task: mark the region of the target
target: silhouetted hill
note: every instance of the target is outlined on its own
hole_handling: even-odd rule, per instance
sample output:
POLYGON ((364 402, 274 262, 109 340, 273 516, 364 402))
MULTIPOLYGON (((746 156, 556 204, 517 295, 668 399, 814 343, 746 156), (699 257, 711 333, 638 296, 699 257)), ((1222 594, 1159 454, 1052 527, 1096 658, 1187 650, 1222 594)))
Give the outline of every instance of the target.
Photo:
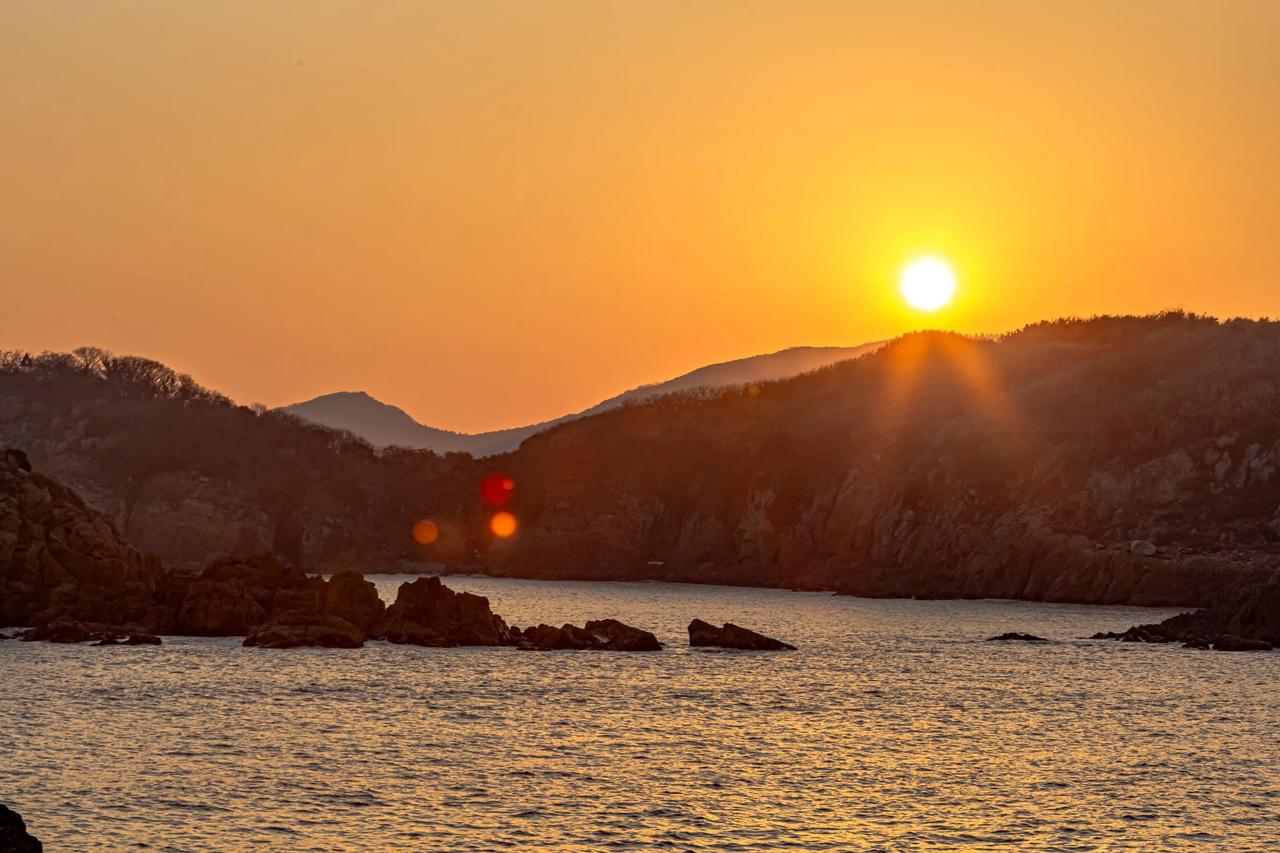
MULTIPOLYGON (((320 427, 279 412, 239 405, 154 361, 84 347, 71 354, 0 353, 0 433, 8 444, 26 450, 37 468, 74 489, 94 508, 104 513, 132 545, 159 556, 167 565, 194 570, 221 556, 275 550, 305 568, 389 567, 402 557, 422 557, 409 535, 414 520, 428 516, 484 523, 482 508, 472 494, 475 463, 469 456, 377 450, 351 434, 320 427)), ((434 548, 432 559, 462 557, 463 538, 451 536, 434 548)))
POLYGON ((151 361, 98 355, 0 356, 0 443, 27 449, 35 465, 66 482, 110 517, 130 542, 176 565, 201 565, 224 554, 276 549, 304 567, 381 568, 407 556, 444 562, 454 569, 536 577, 647 578, 840 589, 869 595, 1003 597, 1085 602, 1202 604, 1230 583, 1271 571, 1280 549, 1280 324, 1173 314, 1045 322, 994 340, 928 332, 906 336, 867 356, 783 381, 671 394, 558 425, 528 439, 518 451, 486 460, 421 451, 376 450, 362 440, 276 412, 242 408, 151 361), (479 480, 495 470, 514 478, 519 532, 507 541, 488 534, 479 480), (422 517, 438 522, 440 539, 423 547, 410 538, 411 524, 422 517))
POLYGON ((514 450, 528 437, 562 423, 666 394, 700 388, 712 389, 770 381, 791 377, 872 352, 884 342, 876 342, 854 347, 796 347, 765 355, 750 357, 702 367, 671 380, 630 390, 604 401, 589 409, 557 419, 520 427, 475 434, 453 432, 421 424, 399 408, 382 402, 361 391, 336 392, 284 407, 282 411, 321 425, 348 431, 367 440, 376 447, 397 446, 441 452, 466 452, 478 458, 514 450))
POLYGON ((649 577, 839 589, 869 595, 987 597, 1138 603, 1198 603, 1218 587, 1222 576, 1276 564, 1280 514, 1280 326, 1270 322, 1226 322, 1176 314, 1045 322, 993 341, 940 333, 912 334, 865 358, 785 381, 698 399, 671 397, 564 425, 533 438, 502 462, 518 484, 522 535, 485 553, 486 570, 520 575, 585 578, 649 577))

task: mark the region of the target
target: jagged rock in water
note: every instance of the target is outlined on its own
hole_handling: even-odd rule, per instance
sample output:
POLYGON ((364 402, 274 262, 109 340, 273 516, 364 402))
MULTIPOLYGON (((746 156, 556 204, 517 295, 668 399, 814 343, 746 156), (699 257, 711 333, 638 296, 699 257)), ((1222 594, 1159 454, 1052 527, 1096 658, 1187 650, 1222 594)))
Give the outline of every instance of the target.
POLYGON ((295 578, 289 586, 277 589, 269 605, 267 619, 249 631, 243 645, 270 648, 291 648, 303 646, 316 646, 340 648, 357 648, 363 646, 366 637, 376 629, 384 610, 374 584, 356 572, 342 572, 327 581, 321 578, 304 576, 300 579, 295 578))
POLYGON ((225 636, 246 635, 256 626, 265 622, 273 608, 277 594, 282 590, 300 591, 309 589, 315 594, 317 579, 310 578, 275 554, 267 553, 248 557, 235 557, 218 560, 208 566, 187 586, 178 609, 176 633, 198 636, 225 636))
POLYGON ((583 628, 568 623, 558 628, 543 624, 520 631, 512 628, 512 632, 520 649, 546 651, 555 650, 660 651, 663 647, 654 634, 625 624, 614 619, 588 621, 583 628))
POLYGON ((614 619, 588 621, 584 627, 587 632, 605 636, 608 641, 607 649, 623 651, 657 651, 663 648, 653 633, 627 625, 614 619))
POLYGON ((1121 633, 1108 632, 1094 635, 1094 639, 1105 639, 1157 643, 1179 642, 1191 648, 1212 648, 1225 651, 1245 651, 1264 650, 1280 645, 1280 575, 1265 583, 1240 585, 1219 603, 1203 610, 1176 615, 1160 623, 1135 626, 1121 633))
POLYGON ((695 618, 688 627, 690 646, 711 647, 720 647, 754 651, 771 650, 795 650, 794 646, 728 622, 720 628, 695 618))
POLYGON ((459 646, 507 645, 512 642, 506 623, 492 612, 487 598, 465 592, 459 593, 443 585, 438 577, 425 577, 400 585, 395 603, 388 607, 379 624, 378 635, 393 643, 446 647, 459 646))
POLYGON ((1273 644, 1269 641, 1258 639, 1246 639, 1236 635, 1226 634, 1213 639, 1212 648, 1219 651, 1269 651, 1273 649, 1273 644))
POLYGON ((89 508, 73 491, 31 470, 22 452, 9 449, 0 454, 0 624, 37 626, 62 621, 120 624, 130 622, 148 625, 163 619, 156 597, 166 575, 157 560, 130 547, 103 516, 89 508))
POLYGON ((282 649, 313 646, 329 648, 359 648, 364 645, 365 633, 349 622, 336 616, 325 616, 305 623, 282 623, 272 622, 256 628, 243 642, 243 646, 282 649))
POLYGON ((987 642, 998 641, 1011 641, 1035 643, 1047 643, 1052 641, 1045 638, 1030 634, 1014 632, 1008 632, 1000 635, 988 638, 987 642))
POLYGON ((123 638, 104 638, 94 643, 94 646, 115 646, 161 645, 162 641, 160 637, 149 634, 132 633, 123 638))
POLYGON ((91 643, 96 646, 119 645, 161 645, 161 639, 134 625, 119 626, 61 620, 30 629, 21 635, 23 641, 43 641, 64 644, 91 643))
POLYGON ((19 814, 3 804, 0 804, 0 852, 5 853, 43 853, 43 845, 37 838, 28 833, 24 820, 19 814))
POLYGON ((357 572, 348 570, 335 574, 327 581, 324 603, 324 612, 328 615, 343 619, 367 635, 375 632, 385 611, 385 606, 378 594, 376 586, 357 572))

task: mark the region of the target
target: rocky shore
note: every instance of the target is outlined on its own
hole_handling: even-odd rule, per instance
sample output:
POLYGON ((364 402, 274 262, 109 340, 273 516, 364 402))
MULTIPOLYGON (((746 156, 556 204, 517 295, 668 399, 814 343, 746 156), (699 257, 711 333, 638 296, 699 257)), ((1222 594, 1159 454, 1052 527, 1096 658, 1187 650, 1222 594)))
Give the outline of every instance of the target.
POLYGON ((216 560, 195 575, 164 569, 155 559, 128 546, 110 523, 63 486, 33 471, 23 453, 9 449, 0 459, 0 624, 32 626, 18 636, 23 640, 104 645, 148 645, 161 643, 159 635, 208 636, 244 636, 244 646, 276 649, 302 647, 359 648, 368 640, 436 647, 473 646, 513 646, 528 650, 656 651, 662 648, 655 635, 613 619, 588 621, 584 627, 539 625, 525 629, 509 627, 483 596, 451 590, 436 577, 423 577, 400 585, 395 602, 385 607, 374 585, 355 572, 344 571, 327 578, 309 575, 272 553, 216 560))
MULTIPOLYGON (((451 590, 436 577, 422 577, 400 586, 395 602, 385 607, 373 584, 354 571, 343 571, 326 578, 310 575, 273 553, 216 560, 194 575, 165 568, 153 557, 130 547, 103 516, 86 505, 74 492, 34 471, 22 452, 8 449, 0 457, 0 624, 31 626, 20 639, 103 645, 158 645, 161 635, 242 636, 247 647, 280 648, 307 646, 358 648, 369 640, 429 646, 513 646, 528 650, 587 649, 633 651, 659 650, 661 645, 653 634, 606 618, 583 625, 511 627, 491 609, 486 597, 451 590)), ((1280 645, 1280 569, 1238 577, 1217 593, 1218 601, 1209 608, 1103 637, 1142 642, 1180 642, 1189 646, 1225 650, 1261 650, 1280 645)), ((757 650, 794 648, 788 644, 729 623, 719 627, 695 619, 689 626, 690 645, 757 650)), ((999 638, 1029 640, 1020 635, 999 638)))

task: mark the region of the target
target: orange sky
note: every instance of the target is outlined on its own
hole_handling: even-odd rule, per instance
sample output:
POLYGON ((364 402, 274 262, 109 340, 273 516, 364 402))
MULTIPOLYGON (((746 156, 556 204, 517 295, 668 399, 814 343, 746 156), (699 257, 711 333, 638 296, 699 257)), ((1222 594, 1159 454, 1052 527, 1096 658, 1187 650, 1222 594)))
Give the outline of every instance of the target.
POLYGON ((992 332, 1049 316, 1184 308, 1222 315, 1280 315, 1280 4, 1270 0, 1111 2, 598 2, 103 2, 49 0, 0 6, 0 348, 65 349, 87 343, 161 359, 242 401, 279 405, 337 389, 365 389, 433 425, 470 430, 522 424, 586 407, 615 392, 715 361, 802 344, 856 344, 924 325, 992 332), (905 310, 896 293, 896 270, 924 251, 950 258, 961 280, 956 303, 933 316, 905 310))

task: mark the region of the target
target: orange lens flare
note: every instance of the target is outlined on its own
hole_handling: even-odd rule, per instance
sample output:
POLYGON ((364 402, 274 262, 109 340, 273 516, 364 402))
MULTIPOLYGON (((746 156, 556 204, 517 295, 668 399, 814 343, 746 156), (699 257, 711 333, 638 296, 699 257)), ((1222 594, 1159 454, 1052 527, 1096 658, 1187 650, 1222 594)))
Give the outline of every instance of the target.
POLYGON ((505 506, 511 499, 515 486, 515 482, 511 477, 501 474, 491 474, 483 479, 480 489, 482 498, 487 505, 495 508, 505 506))
POLYGON ((498 512, 491 517, 490 522, 490 528, 493 534, 501 538, 506 538, 511 536, 516 532, 518 525, 516 517, 512 514, 508 512, 498 512))
POLYGON ((414 524, 412 530, 412 535, 415 541, 422 545, 429 545, 435 542, 439 537, 439 528, 437 524, 430 520, 421 520, 414 524))

